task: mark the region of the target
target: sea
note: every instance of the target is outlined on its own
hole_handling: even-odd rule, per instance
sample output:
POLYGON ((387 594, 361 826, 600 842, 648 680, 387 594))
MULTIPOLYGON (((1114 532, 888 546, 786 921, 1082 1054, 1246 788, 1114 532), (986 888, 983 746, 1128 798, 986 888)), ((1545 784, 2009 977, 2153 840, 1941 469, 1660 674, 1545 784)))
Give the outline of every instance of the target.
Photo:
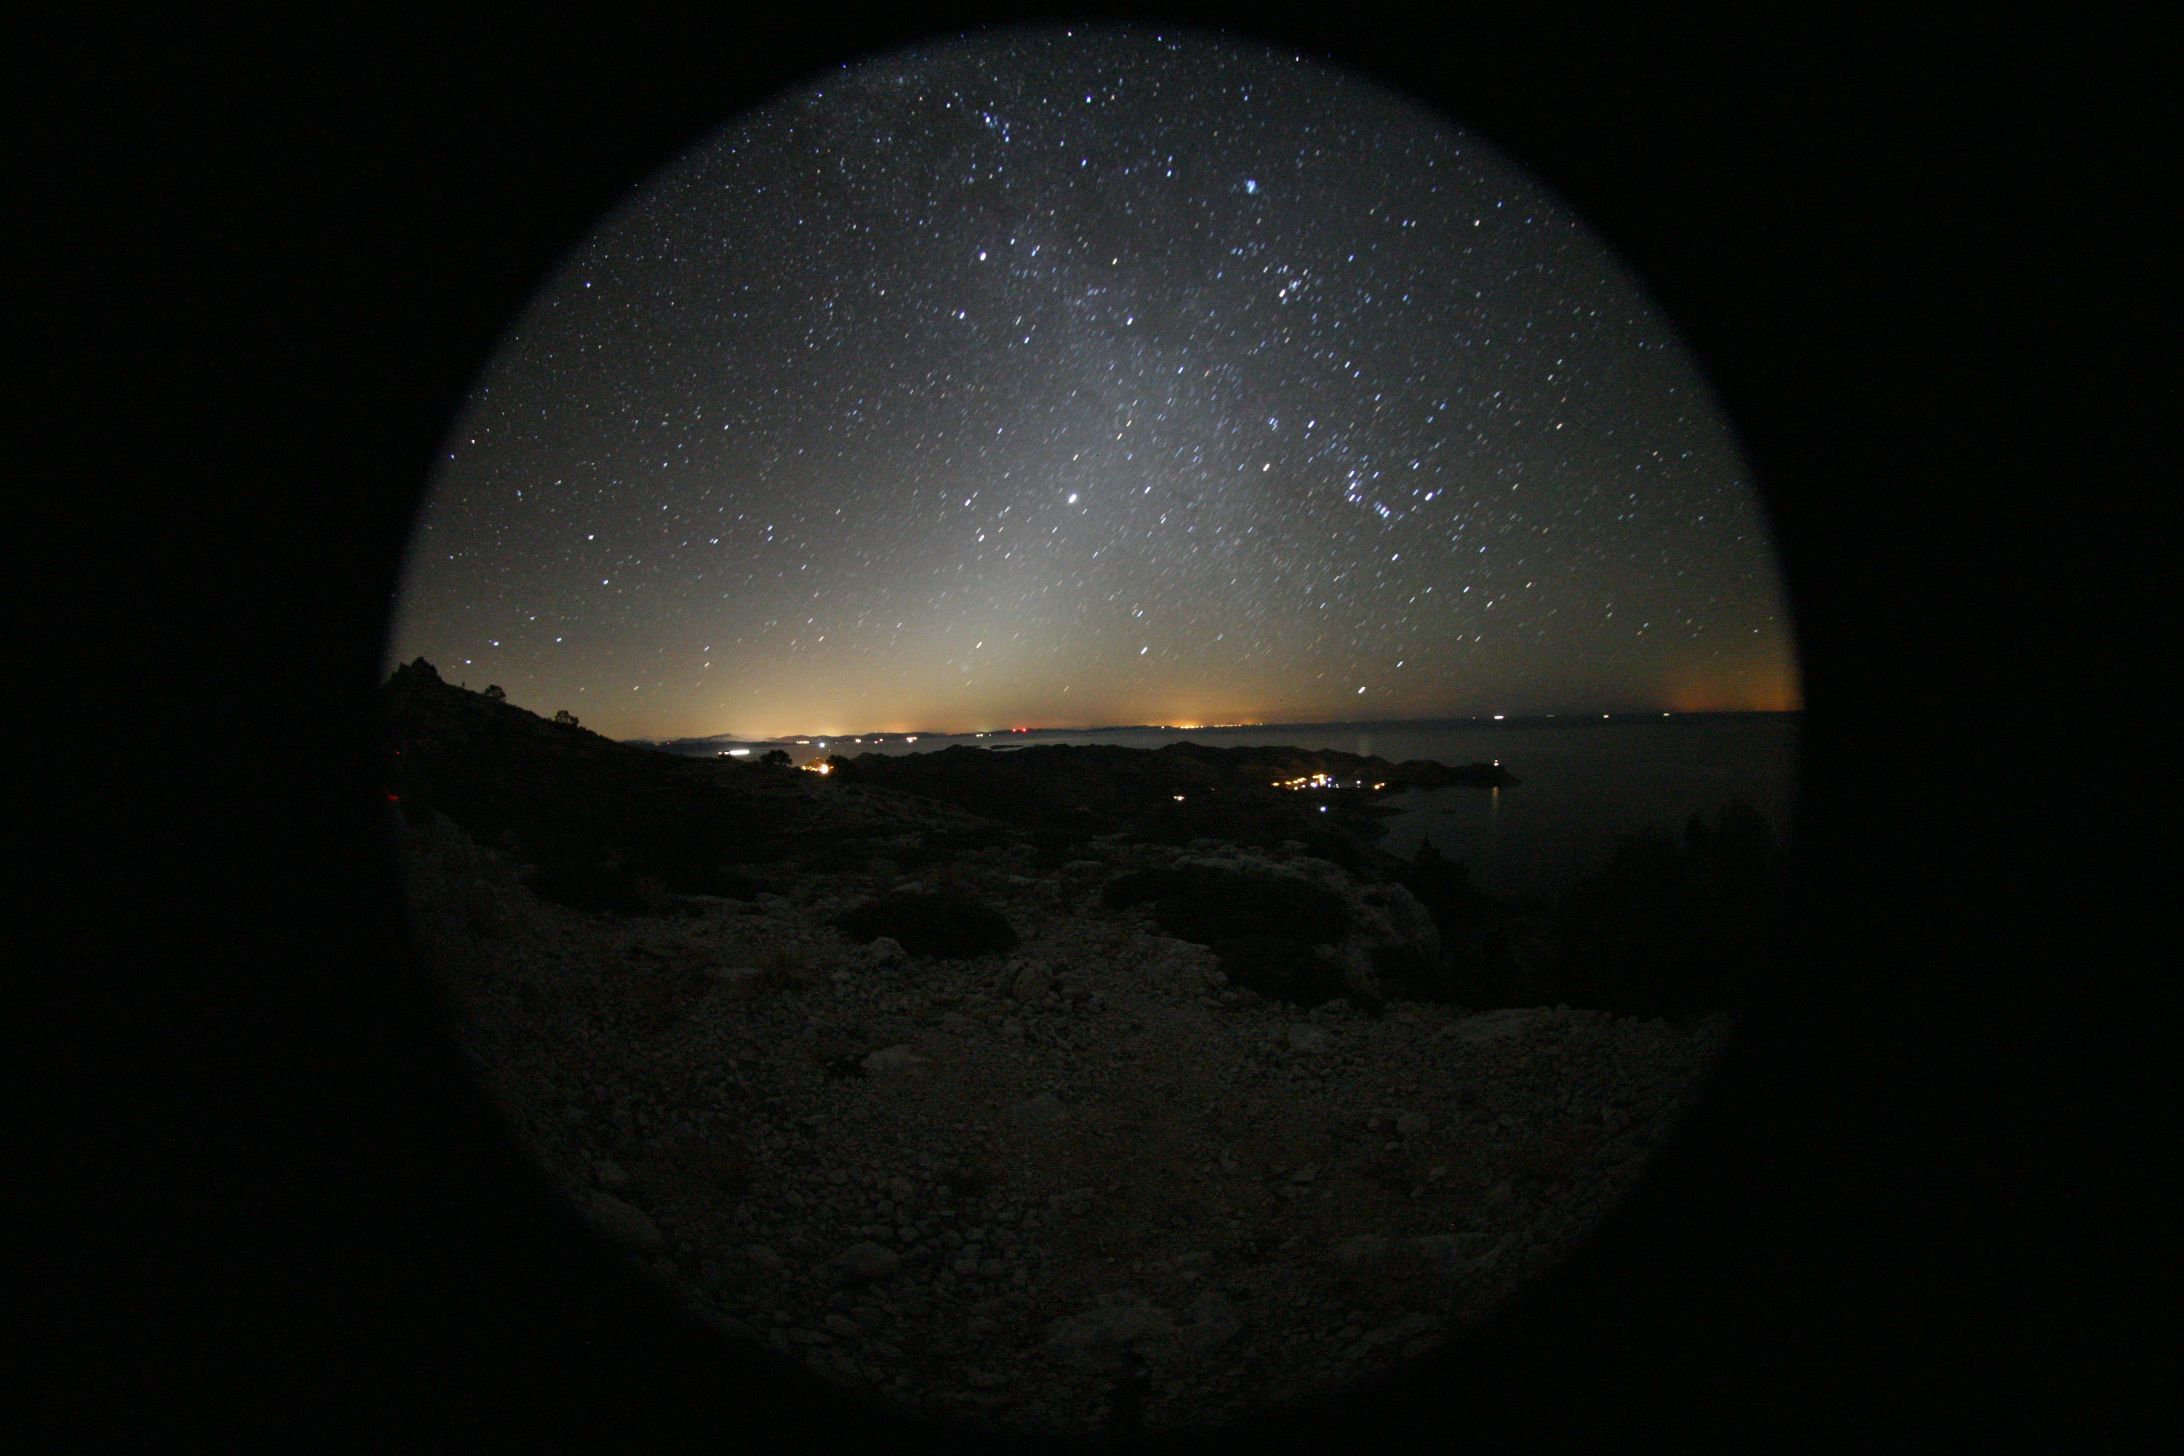
POLYGON ((1694 814, 1710 815, 1731 799, 1741 799, 1763 812, 1781 843, 1794 831, 1799 774, 1800 713, 1742 713, 1535 719, 1438 724, 1277 725, 1218 729, 1132 728, 1104 732, 919 736, 914 744, 890 735, 885 741, 811 740, 789 745, 798 761, 831 754, 926 752, 962 744, 1003 751, 1033 744, 1104 744, 1151 749, 1183 740, 1222 748, 1275 744, 1453 764, 1498 763, 1521 781, 1512 787, 1413 790, 1390 796, 1382 848, 1407 857, 1429 838, 1446 857, 1465 863, 1474 884, 1502 894, 1553 896, 1601 865, 1624 835, 1650 830, 1678 833, 1694 814))

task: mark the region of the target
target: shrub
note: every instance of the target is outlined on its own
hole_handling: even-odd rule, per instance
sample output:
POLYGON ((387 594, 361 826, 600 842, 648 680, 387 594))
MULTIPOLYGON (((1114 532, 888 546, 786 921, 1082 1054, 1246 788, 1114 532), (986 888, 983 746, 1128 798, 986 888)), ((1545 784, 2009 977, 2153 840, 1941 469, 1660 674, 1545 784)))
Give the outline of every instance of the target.
POLYGON ((524 878, 523 884, 542 899, 579 911, 627 916, 644 914, 658 909, 657 885, 628 868, 574 862, 557 862, 539 866, 524 878))
POLYGON ((1339 894, 1302 880, 1252 875, 1207 864, 1134 870, 1116 877, 1103 888, 1101 901, 1113 910, 1151 902, 1156 922, 1166 934, 1214 949, 1220 969, 1233 983, 1262 995, 1307 1005, 1349 994, 1338 969, 1320 957, 1316 948, 1340 942, 1349 931, 1349 910, 1339 894))
POLYGON ((1384 993, 1396 999, 1427 1002, 1448 1002, 1456 999, 1456 982, 1445 966, 1410 945, 1382 945, 1372 948, 1371 959, 1374 976, 1384 993))
POLYGON ((1354 873, 1367 868, 1368 857, 1363 848, 1350 836, 1336 831, 1315 828, 1305 832, 1302 837, 1308 852, 1314 857, 1326 860, 1354 873))
POLYGON ((1019 942, 1015 930, 1001 914, 967 895, 950 892, 894 892, 865 902, 840 918, 837 925, 854 940, 866 943, 882 937, 894 938, 910 955, 967 956, 1012 950, 1019 942))
POLYGON ((1465 908, 1472 894, 1465 862, 1449 860, 1430 839, 1421 839, 1409 866, 1398 879, 1433 915, 1445 934, 1465 908))
POLYGON ((1557 998, 1637 1015, 1739 1009, 1766 971, 1781 910, 1780 861, 1765 817, 1745 802, 1730 801, 1710 820, 1694 816, 1681 840, 1660 829, 1624 838, 1601 869, 1574 888, 1564 908, 1558 972, 1566 992, 1557 998))
POLYGON ((1117 877, 1102 890, 1103 904, 1118 909, 1152 901, 1157 922, 1166 933, 1196 943, 1216 946, 1243 938, 1273 938, 1303 945, 1338 943, 1349 931, 1349 912, 1340 895, 1300 879, 1254 876, 1209 865, 1138 869, 1117 877))
POLYGON ((627 858, 634 869, 659 879, 666 889, 677 894, 747 897, 761 892, 767 887, 749 873, 730 868, 727 862, 749 853, 751 833, 728 810, 717 804, 700 801, 663 806, 648 805, 633 807, 620 837, 628 844, 627 858))
POLYGON ((1234 984, 1267 997, 1302 1005, 1313 1005, 1347 994, 1338 974, 1307 945, 1273 936, 1248 935, 1227 940, 1217 947, 1220 971, 1234 984))

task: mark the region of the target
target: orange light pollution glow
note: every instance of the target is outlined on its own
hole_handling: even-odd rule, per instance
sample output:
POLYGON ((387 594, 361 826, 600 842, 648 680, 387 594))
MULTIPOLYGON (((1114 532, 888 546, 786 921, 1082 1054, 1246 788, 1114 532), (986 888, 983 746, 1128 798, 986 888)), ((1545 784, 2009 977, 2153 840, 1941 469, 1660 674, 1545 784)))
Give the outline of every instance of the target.
POLYGON ((1716 675, 1694 672, 1681 675, 1668 687, 1666 708, 1676 712, 1794 712, 1803 710, 1802 682, 1793 661, 1785 655, 1753 663, 1737 672, 1716 675))
POLYGON ((1635 280, 1522 168, 1429 113, 1318 65, 1233 42, 1086 28, 995 34, 880 58, 736 120, 634 193, 570 253, 513 327, 448 432, 405 569, 387 666, 423 656, 446 676, 618 738, 810 735, 1794 708, 1801 702, 1783 593, 1749 473, 1701 375, 1635 280))

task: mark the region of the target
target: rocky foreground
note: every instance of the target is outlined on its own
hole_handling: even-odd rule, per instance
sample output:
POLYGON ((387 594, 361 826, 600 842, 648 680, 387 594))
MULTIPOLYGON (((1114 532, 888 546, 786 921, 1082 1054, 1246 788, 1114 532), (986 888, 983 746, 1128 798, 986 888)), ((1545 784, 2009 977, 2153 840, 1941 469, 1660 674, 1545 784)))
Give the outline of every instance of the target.
MULTIPOLYGON (((674 914, 591 916, 537 898, 514 859, 432 816, 402 830, 421 947, 452 990, 468 1050, 512 1126, 596 1225, 722 1328, 878 1398, 1000 1429, 1095 1430, 1139 1402, 1147 1429, 1205 1425, 1386 1370, 1432 1348, 1573 1247, 1613 1204, 1697 1091, 1730 1031, 1721 1015, 1674 1025, 1560 1007, 1487 1011, 1399 1001, 1371 1017, 1338 1000, 1305 1011, 1227 984, 1210 950, 1162 935, 1147 908, 1104 909, 1099 887, 1128 870, 1209 861, 1342 893, 1356 923, 1350 955, 1432 929, 1400 886, 1362 884, 1301 847, 1157 846, 1108 835, 1057 870, 1037 873, 1029 846, 994 846, 917 872, 916 883, 968 893, 1003 913, 1022 939, 1015 951, 957 959, 907 956, 891 939, 856 945, 835 924, 846 909, 907 879, 886 857, 742 899, 680 898, 674 914)), ((907 855, 936 828, 880 790, 856 790, 907 855)))

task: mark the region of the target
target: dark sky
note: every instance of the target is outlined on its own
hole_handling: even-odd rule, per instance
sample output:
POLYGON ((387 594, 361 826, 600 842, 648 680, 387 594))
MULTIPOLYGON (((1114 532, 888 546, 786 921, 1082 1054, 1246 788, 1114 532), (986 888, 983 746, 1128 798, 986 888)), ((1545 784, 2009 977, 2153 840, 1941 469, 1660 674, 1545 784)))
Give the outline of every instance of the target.
POLYGON ((1205 38, 1082 31, 1019 32, 862 63, 744 117, 643 185, 564 261, 508 335, 448 438, 412 551, 391 652, 618 737, 1797 706, 1800 696, 1783 593, 1756 497, 1732 438, 1669 327, 1597 240, 1510 162, 1404 100, 1311 61, 1205 38))

